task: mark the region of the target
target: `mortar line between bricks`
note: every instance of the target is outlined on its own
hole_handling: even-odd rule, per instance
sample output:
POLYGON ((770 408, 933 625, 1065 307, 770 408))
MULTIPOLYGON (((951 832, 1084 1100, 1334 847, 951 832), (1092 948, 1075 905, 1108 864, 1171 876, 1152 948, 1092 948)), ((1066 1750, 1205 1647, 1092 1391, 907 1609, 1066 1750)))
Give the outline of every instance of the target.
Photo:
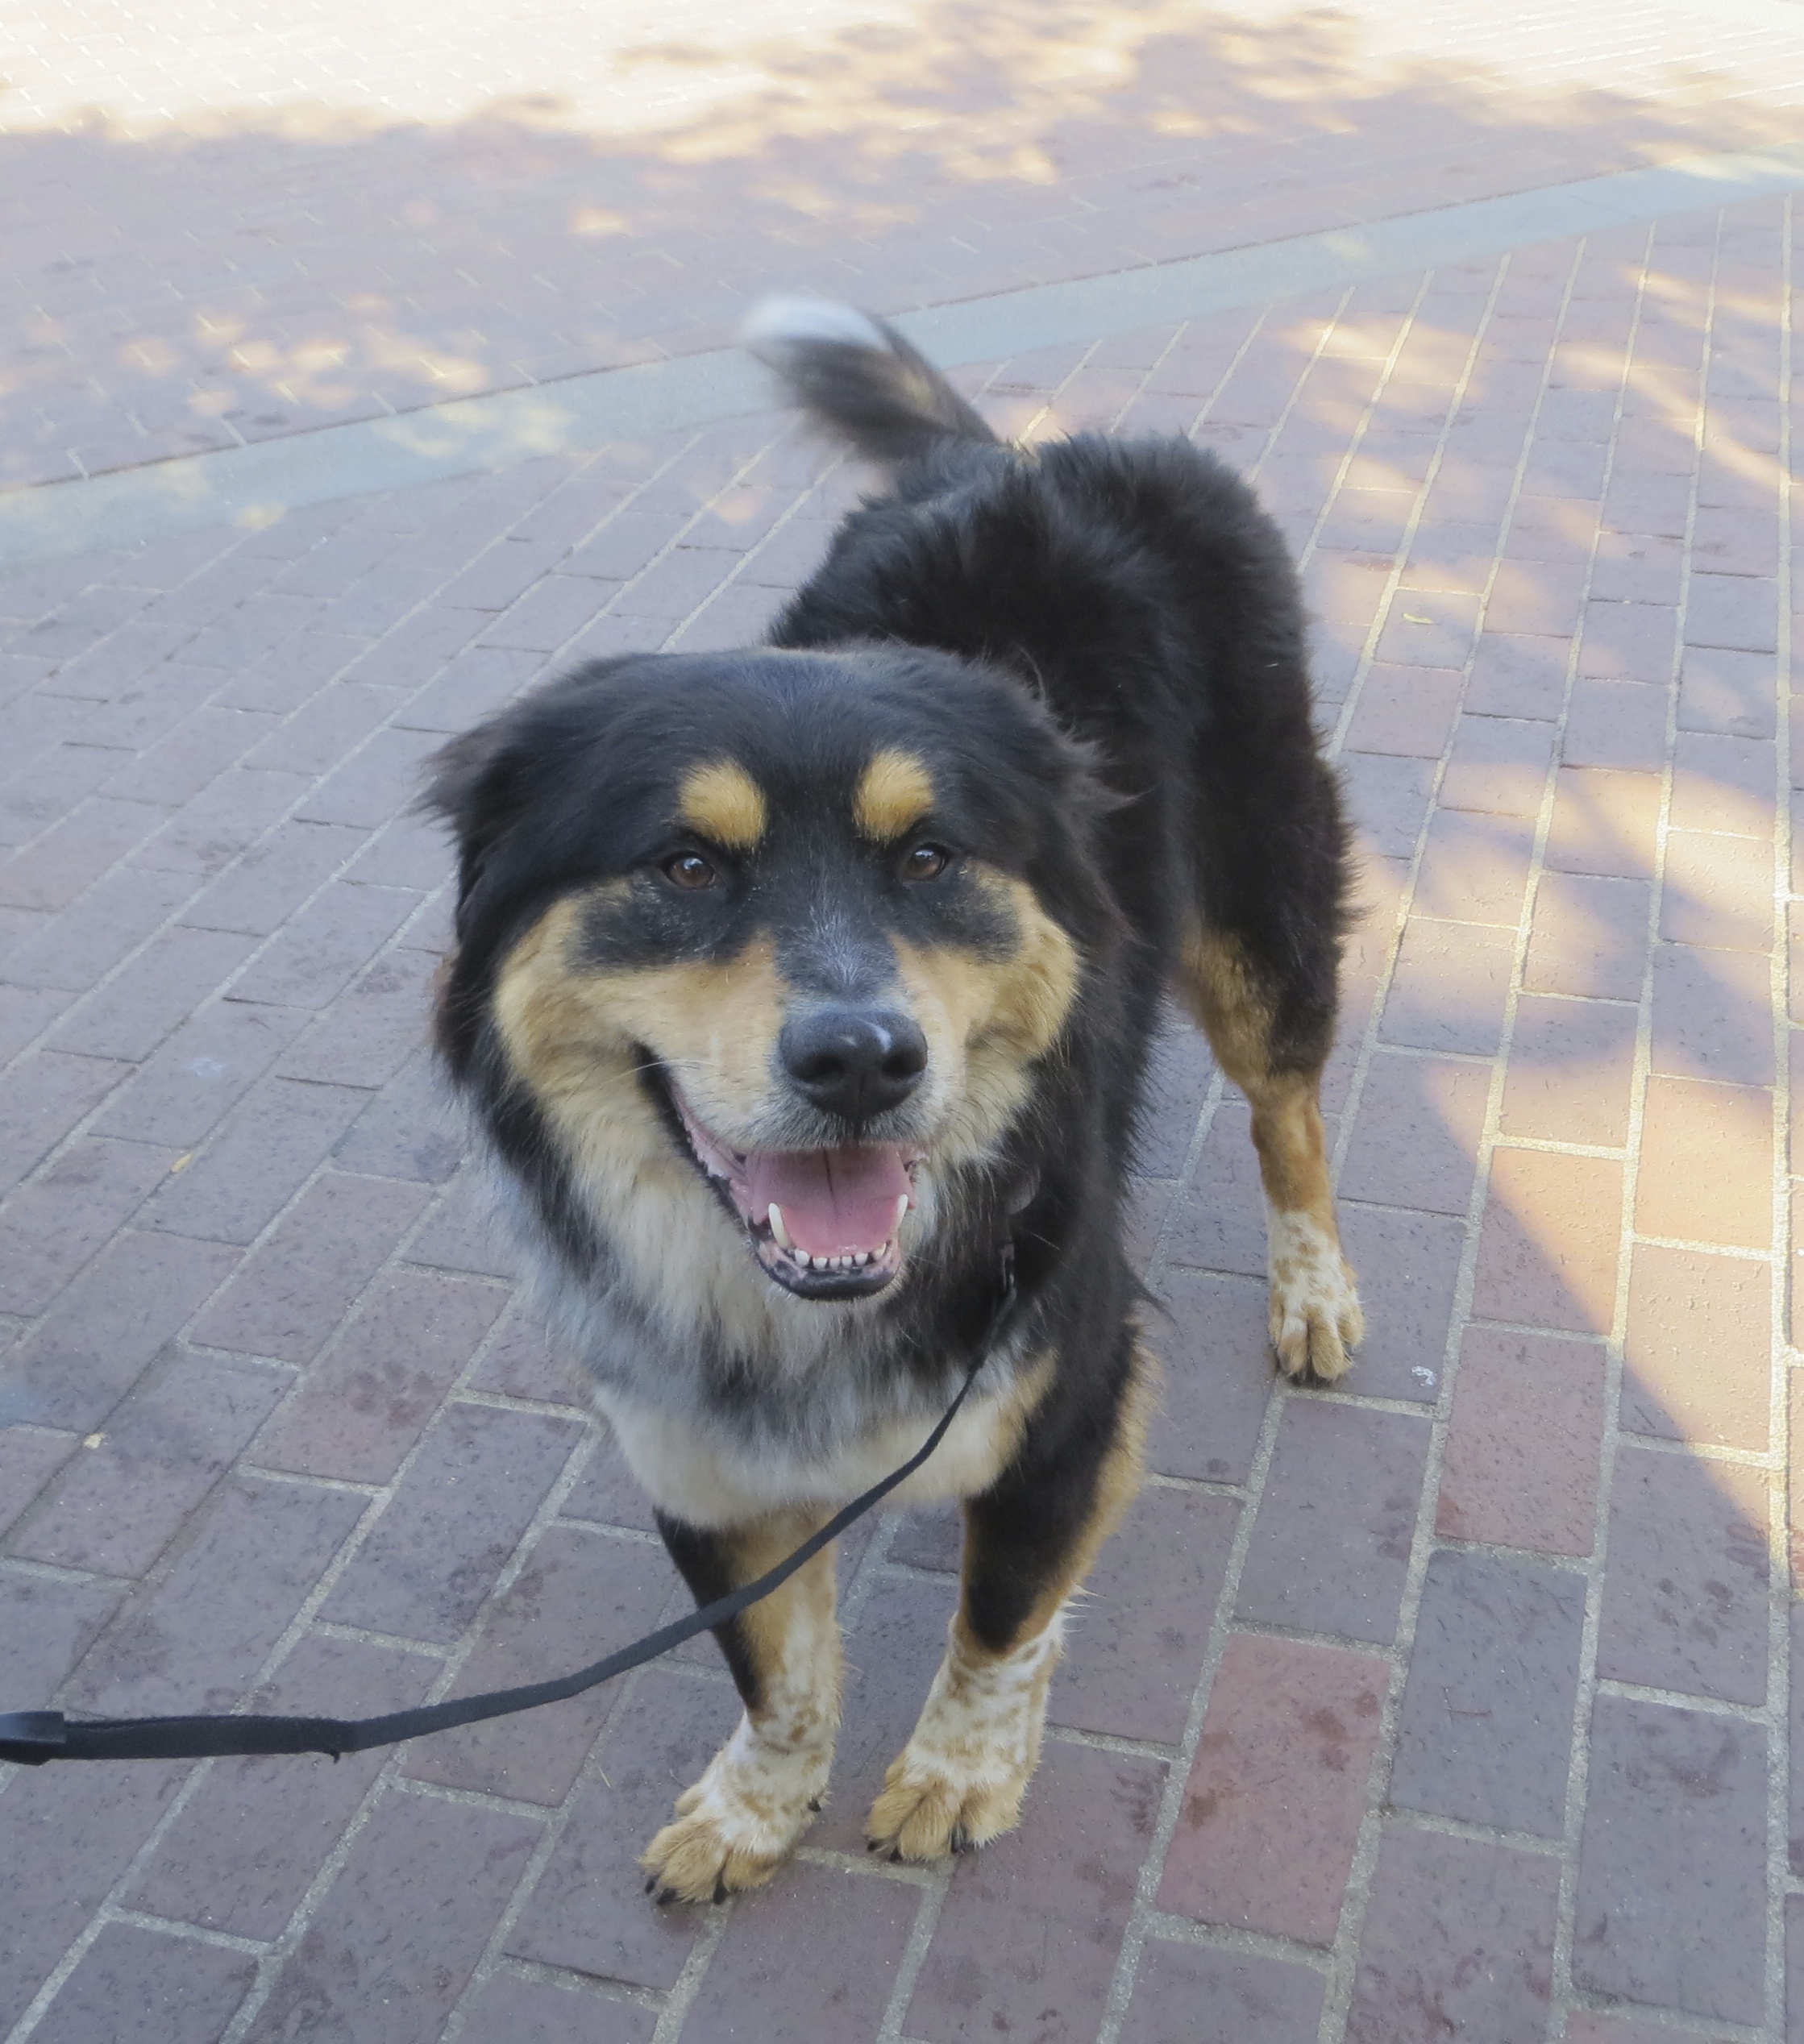
MULTIPOLYGON (((1292 384, 1263 447, 1246 471, 1247 480, 1257 487, 1266 463, 1301 400, 1306 384, 1320 364, 1330 336, 1337 330, 1354 297, 1354 287, 1349 286, 1341 291, 1331 314, 1323 319, 1315 345, 1292 384)), ((1259 322, 1262 331, 1270 316, 1269 308, 1259 322)))
MULTIPOLYGON (((1465 1326, 1472 1311, 1482 1217, 1489 1195, 1492 1157, 1501 1134, 1502 1107, 1529 937, 1535 879, 1543 863, 1553 808, 1559 754, 1578 654, 1575 634, 1536 823, 1528 876, 1513 939, 1507 990, 1478 1145, 1436 1402, 1430 1421, 1417 1513, 1393 1637, 1390 1678, 1381 1707, 1367 1798, 1345 1886, 1320 2033, 1320 2044, 1336 2044, 1349 2021, 1364 1927, 1382 1842, 1387 1788, 1395 1763, 1403 1699, 1430 1560, 1435 1548, 1438 1502, 1465 1326)), ((1478 597, 1474 627, 1463 665, 1462 693, 1469 677, 1511 532, 1515 522, 1559 344, 1557 337, 1544 359, 1494 553, 1478 597)), ((1507 257, 1499 268, 1406 532, 1406 545, 1412 541, 1440 463, 1447 434, 1463 400, 1513 264, 1507 257)), ((1458 732, 1456 719, 1433 774, 1428 801, 1402 892, 1400 922, 1412 912, 1424 858, 1458 732)), ((1582 237, 1572 242, 1554 331, 1565 330, 1586 244, 1582 237)), ((1380 611, 1381 622, 1398 600, 1401 571, 1394 568, 1380 611)), ((1368 1065, 1384 1011, 1381 988, 1365 1049, 1368 1065)), ((1349 1142, 1357 1103, 1349 1103, 1337 1149, 1349 1142)))
POLYGON ((111 1921, 179 1940, 260 1958, 267 1949, 266 1942, 217 1930, 143 1910, 122 1908, 114 1913, 111 1921))
POLYGON ((316 1618, 309 1630, 309 1637, 336 1639, 430 1658, 442 1663, 449 1657, 450 1649, 438 1643, 339 1622, 316 1618))
POLYGON ((1156 1471, 1146 1471, 1141 1478, 1142 1486, 1167 1489, 1197 1495, 1219 1496, 1243 1502, 1245 1495, 1243 1485, 1212 1479, 1170 1475, 1156 1471))
POLYGON ((1598 1677, 1594 1685, 1597 1695, 1625 1701, 1644 1702, 1731 1719, 1741 1722, 1765 1726, 1770 1723, 1770 1711, 1767 1705, 1744 1704, 1715 1696, 1609 1677, 1598 1677))
POLYGON ((1727 1260, 1753 1263, 1772 1263, 1775 1258, 1773 1248, 1750 1248, 1744 1245, 1713 1243, 1690 1239, 1649 1235, 1631 1230, 1627 1231, 1629 1240, 1638 1244, 1677 1249, 1690 1253, 1707 1255, 1727 1260))
POLYGON ((1694 2040, 1696 2044, 1777 2044, 1765 2025, 1755 2028, 1687 2016, 1681 2012, 1658 2009, 1641 2004, 1627 2004, 1576 1990, 1571 2003, 1571 2013, 1594 2013, 1619 2017, 1627 2011, 1638 2026, 1681 2039, 1694 2040))
MULTIPOLYGON (((666 1996, 662 1990, 642 1988, 612 1977, 585 1973, 576 1969, 513 1957, 504 1957, 496 1965, 494 1973, 527 1984, 541 1984, 617 2005, 623 2004, 655 2011, 661 2009, 666 1996)), ((447 2039, 451 2035, 447 2025, 447 2039)))
POLYGON ((547 1814, 547 1806, 521 1798, 505 1797, 493 1793, 434 1782, 401 1775, 391 1784, 392 1793, 508 1815, 542 1824, 547 1814))
POLYGON ((1055 409, 1058 397, 1078 375, 1087 367, 1102 344, 1099 339, 1091 342, 1083 350, 1078 360, 1047 396, 1045 401, 1031 417, 1016 437, 1016 443, 1024 446, 1031 443, 1038 430, 1055 409))
POLYGON ((1173 1743, 1100 1733, 1049 1722, 1045 1730, 1044 1739, 1051 1743, 1153 1760, 1164 1766, 1171 1764, 1178 1750, 1173 1743))
POLYGON ((1505 1543, 1467 1539, 1437 1531, 1436 1537, 1437 1547, 1451 1552, 1468 1553, 1519 1564, 1526 1562, 1545 1569, 1570 1574, 1582 1579, 1588 1577, 1589 1557, 1511 1546, 1505 1543))
POLYGON ((1383 1819, 1387 1826, 1532 1854, 1551 1859, 1559 1859, 1563 1849, 1561 1840, 1541 1834, 1472 1821, 1449 1818, 1438 1813, 1393 1804, 1386 1806, 1383 1819))
POLYGON ((1274 1960, 1283 1965, 1302 1965, 1325 1977, 1330 1955, 1324 1950, 1280 1936, 1226 1926, 1197 1921, 1151 1908, 1145 1913, 1145 1936, 1150 1940, 1274 1960))
POLYGON ((917 1984, 952 1883, 954 1864, 942 1862, 927 1867, 928 1876, 873 2044, 905 2044, 903 2021, 917 1984))
POLYGON ((886 1881, 893 1885, 925 1890, 934 1887, 937 1877, 929 1865, 892 1861, 886 1857, 850 1853, 835 1849, 804 1846, 797 1847, 792 1856, 797 1860, 849 1876, 886 1881))
POLYGON ((1621 1449, 1628 1452, 1674 1456, 1681 1458, 1782 1473, 1786 1464, 1782 1449, 1747 1450, 1639 1434, 1626 1429, 1622 1430, 1621 1449))
POLYGON ((1329 1386, 1310 1386, 1311 1401, 1358 1410, 1420 1419, 1432 1407, 1425 1401, 1337 1390, 1329 1386))
POLYGON ((1786 2023, 1786 1880, 1790 1870, 1790 1710, 1789 1456, 1788 1281, 1790 1261, 1789 937, 1792 633, 1794 596, 1792 453, 1793 357, 1792 243, 1797 205, 1789 194, 1781 207, 1778 505, 1780 535, 1775 669, 1775 783, 1773 792, 1773 919, 1769 969, 1774 1057, 1769 1441, 1781 1458, 1769 1486, 1769 1613, 1768 1868, 1767 2024, 1776 2038, 1786 2023))
POLYGON ((616 1525, 609 1522, 590 1518, 561 1511, 553 1523, 589 1535, 604 1537, 626 1544, 651 1545, 662 1549, 663 1543, 658 1535, 646 1533, 641 1529, 616 1525))
POLYGON ((107 1576, 100 1572, 43 1562, 20 1556, 0 1555, 0 1572, 16 1575, 59 1585, 77 1587, 130 1588, 130 1579, 107 1576))
POLYGON ((1131 1998, 1168 1847, 1180 1815, 1185 1785, 1200 1741, 1210 1692, 1232 1628, 1232 1613, 1277 1438, 1284 1401, 1275 1387, 1267 1399, 1248 1476, 1248 1501, 1238 1514, 1220 1593, 1212 1619, 1203 1658, 1175 1755, 1169 1764, 1153 1834, 1137 1876, 1135 1902, 1130 1912, 1098 2035, 1098 2044, 1116 2044, 1131 1998))
POLYGON ((668 1992, 652 2034, 651 2044, 675 2044, 730 1917, 731 1904, 705 1906, 704 1927, 688 1954, 677 1980, 668 1992))
MULTIPOLYGON (((1137 1883, 1137 1893, 1108 1997, 1097 2044, 1117 2044, 1134 1988, 1149 1920, 1200 1739, 1215 1676, 1236 1626, 1234 1608, 1287 1398, 1282 1377, 1277 1376, 1270 1394, 1246 1481, 1246 1502, 1238 1515, 1224 1577, 1178 1755, 1168 1772, 1153 1839, 1137 1883)), ((1430 282, 1425 274, 1389 351, 1335 475, 1307 543, 1298 551, 1299 572, 1305 567, 1388 386, 1430 282)), ((1406 918, 1401 908, 1394 916, 1355 1072, 1355 1082, 1369 1060, 1406 918)), ((1414 528, 1414 520, 1395 550, 1384 597, 1370 629, 1346 702, 1356 703, 1414 528)), ((1478 331, 1481 338, 1501 287, 1502 270, 1493 281, 1478 331)), ((1349 706, 1324 749, 1332 758, 1339 754, 1349 706)), ((1350 1091, 1341 1129, 1343 1139, 1357 1110, 1357 1095, 1350 1091)), ((1193 1172, 1203 1137, 1199 1133, 1187 1164, 1186 1179, 1193 1172)), ((1217 1070, 1212 1110, 1219 1106, 1223 1080, 1217 1070)), ((1426 480, 1418 488, 1416 517, 1430 485, 1426 480)), ((1337 1178, 1341 1158, 1339 1145, 1330 1169, 1337 1178)), ((1457 399, 1449 401, 1444 417, 1451 420, 1457 399)))
MULTIPOLYGON (((1672 796, 1677 678, 1682 656, 1696 521, 1698 476, 1703 442, 1703 406, 1714 310, 1716 258, 1713 253, 1703 330, 1697 345, 1699 401, 1694 416, 1690 486, 1681 548, 1673 649, 1669 671, 1660 793, 1631 1067, 1626 1152, 1619 1214, 1619 1246, 1610 1334, 1604 1349, 1603 1406, 1591 1550, 1582 1619, 1562 1834, 1565 1849, 1557 1893, 1548 2036, 1564 2038, 1578 1990, 1573 1976, 1578 1872, 1590 1782, 1590 1740, 1600 1684, 1598 1666, 1608 1556, 1610 1513, 1619 1446, 1623 1361, 1639 1171, 1652 1057, 1652 962, 1658 940, 1672 796)), ((1658 243, 1657 226, 1648 229, 1634 318, 1623 347, 1623 388, 1633 375, 1648 278, 1658 243)), ((1614 473, 1615 449, 1623 415, 1621 389, 1618 392, 1606 476, 1614 473)))

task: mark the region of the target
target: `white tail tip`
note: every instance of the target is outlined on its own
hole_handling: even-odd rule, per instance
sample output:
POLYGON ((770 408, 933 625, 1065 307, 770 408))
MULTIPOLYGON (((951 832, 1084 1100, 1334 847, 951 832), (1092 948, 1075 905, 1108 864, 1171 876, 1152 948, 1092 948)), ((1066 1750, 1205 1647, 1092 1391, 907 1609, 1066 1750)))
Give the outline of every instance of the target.
POLYGON ((850 306, 837 301, 796 296, 771 296, 759 301, 747 315, 740 329, 740 341, 759 359, 777 365, 792 347, 812 342, 828 342, 888 352, 883 331, 866 315, 850 306))

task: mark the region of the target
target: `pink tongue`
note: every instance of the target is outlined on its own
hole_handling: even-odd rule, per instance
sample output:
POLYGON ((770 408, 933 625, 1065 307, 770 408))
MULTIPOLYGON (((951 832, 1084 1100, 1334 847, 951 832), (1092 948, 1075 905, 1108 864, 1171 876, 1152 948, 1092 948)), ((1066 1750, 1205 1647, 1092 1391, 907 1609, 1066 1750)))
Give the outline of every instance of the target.
POLYGON ((910 1193, 911 1184, 899 1146, 750 1153, 744 1167, 754 1219, 763 1219, 771 1203, 779 1205, 788 1234, 796 1247, 813 1257, 878 1253, 895 1232, 899 1199, 910 1193))

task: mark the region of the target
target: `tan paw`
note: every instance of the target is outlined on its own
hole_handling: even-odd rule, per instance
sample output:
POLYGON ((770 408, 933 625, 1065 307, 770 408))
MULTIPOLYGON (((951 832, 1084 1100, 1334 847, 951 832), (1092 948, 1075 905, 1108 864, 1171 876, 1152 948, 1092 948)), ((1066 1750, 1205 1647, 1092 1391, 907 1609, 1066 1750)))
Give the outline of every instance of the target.
POLYGON ((1351 1352, 1364 1336, 1364 1321, 1353 1272, 1332 1236, 1305 1214, 1274 1212, 1270 1215, 1270 1338, 1280 1366, 1294 1380, 1330 1382, 1343 1375, 1351 1365, 1351 1352))
POLYGON ((955 1770, 926 1766, 906 1751, 887 1769, 885 1787, 872 1807, 866 1826, 868 1850, 903 1860, 928 1860, 975 1848, 1012 1830, 1018 1823, 1030 1768, 961 1779, 955 1770))
POLYGON ((821 1806, 831 1762, 831 1751, 775 1752, 764 1749, 744 1722, 699 1780, 677 1799, 674 1820, 655 1834, 638 1863, 647 1873, 646 1892, 659 1901, 719 1902, 730 1893, 762 1885, 783 1865, 821 1806))

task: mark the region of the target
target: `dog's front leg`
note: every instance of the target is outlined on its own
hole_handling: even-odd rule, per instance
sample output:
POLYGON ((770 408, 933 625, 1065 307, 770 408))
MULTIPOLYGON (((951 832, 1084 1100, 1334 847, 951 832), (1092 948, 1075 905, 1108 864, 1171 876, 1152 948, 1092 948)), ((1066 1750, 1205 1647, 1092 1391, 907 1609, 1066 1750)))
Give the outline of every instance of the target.
POLYGON ((960 1606, 952 1623, 947 1651, 909 1742, 889 1768, 866 1826, 869 1848, 900 1859, 925 1859, 977 1847, 1014 1828, 1038 1759, 1051 1678, 1059 1657, 1066 1606, 1137 1491, 1152 1366, 1136 1346, 1108 1424, 1075 1429, 1052 1455, 1036 1452, 1031 1442, 995 1486, 967 1503, 960 1606))
MULTIPOLYGON (((821 1805, 829 1773, 838 1719, 842 1660, 836 1618, 833 1555, 830 1547, 812 1560, 779 1589, 715 1632, 746 1707, 739 1726, 697 1781, 676 1801, 675 1819, 655 1836, 641 1860, 659 1900, 714 1901, 768 1880, 786 1858, 821 1805)), ((768 1571, 817 1529, 825 1517, 797 1510, 771 1514, 747 1527, 705 1531, 659 1514, 659 1524, 668 1550, 700 1603, 709 1602, 768 1571)))

